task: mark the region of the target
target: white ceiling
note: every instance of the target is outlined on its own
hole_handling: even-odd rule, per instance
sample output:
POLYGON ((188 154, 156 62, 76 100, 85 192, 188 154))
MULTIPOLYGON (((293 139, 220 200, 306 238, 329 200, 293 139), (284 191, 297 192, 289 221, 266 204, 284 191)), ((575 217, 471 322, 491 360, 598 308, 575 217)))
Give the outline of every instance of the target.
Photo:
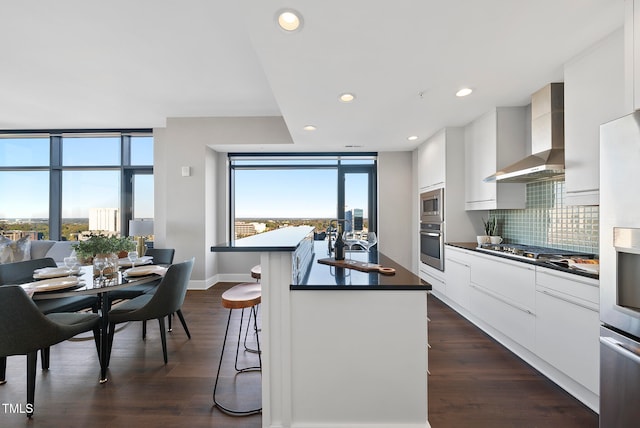
MULTIPOLYGON (((531 93, 550 82, 563 80, 563 63, 623 25, 624 0, 288 0, 108 0, 6 1, 0 1, 0 129, 152 128, 165 126, 167 117, 283 116, 295 144, 267 150, 308 151, 345 150, 345 146, 362 146, 352 150, 410 150, 444 126, 462 126, 494 106, 527 105, 531 93), (275 15, 281 8, 294 8, 304 15, 303 30, 289 35, 275 26, 275 15), (358 98, 351 105, 338 102, 339 93, 354 92, 358 98), (453 94, 464 85, 476 89, 468 98, 457 98, 453 94), (306 124, 317 125, 317 131, 302 131, 306 124), (419 135, 419 141, 408 142, 408 135, 419 135)), ((243 144, 235 150, 256 150, 243 144)))

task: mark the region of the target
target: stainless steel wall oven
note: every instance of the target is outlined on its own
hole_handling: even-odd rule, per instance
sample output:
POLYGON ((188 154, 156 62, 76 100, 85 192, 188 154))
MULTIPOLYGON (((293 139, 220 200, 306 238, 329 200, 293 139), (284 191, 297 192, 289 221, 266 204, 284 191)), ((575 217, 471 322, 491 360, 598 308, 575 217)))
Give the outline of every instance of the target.
POLYGON ((443 222, 439 222, 435 223, 420 223, 420 261, 426 264, 442 271, 444 270, 444 237, 443 222))

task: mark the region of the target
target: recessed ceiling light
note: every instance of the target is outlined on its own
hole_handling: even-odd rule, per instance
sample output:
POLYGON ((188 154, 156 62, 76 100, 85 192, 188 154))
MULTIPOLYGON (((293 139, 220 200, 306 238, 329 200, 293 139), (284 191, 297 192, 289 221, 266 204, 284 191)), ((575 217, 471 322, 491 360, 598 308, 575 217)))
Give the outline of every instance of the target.
POLYGON ((278 26, 282 29, 287 32, 294 32, 301 29, 303 22, 302 17, 300 13, 292 9, 285 9, 279 11, 276 16, 278 26))
POLYGON ((415 135, 413 135, 406 138, 410 141, 414 141, 418 139, 419 137, 415 135))
POLYGON ((351 93, 343 93, 339 96, 339 100, 342 102, 347 103, 351 102, 355 99, 355 95, 351 93))
POLYGON ((303 127, 303 130, 308 131, 313 131, 317 129, 314 125, 307 125, 303 127))
POLYGON ((456 92, 456 96, 459 97, 463 97, 467 96, 473 92, 474 91, 470 88, 463 88, 456 92))

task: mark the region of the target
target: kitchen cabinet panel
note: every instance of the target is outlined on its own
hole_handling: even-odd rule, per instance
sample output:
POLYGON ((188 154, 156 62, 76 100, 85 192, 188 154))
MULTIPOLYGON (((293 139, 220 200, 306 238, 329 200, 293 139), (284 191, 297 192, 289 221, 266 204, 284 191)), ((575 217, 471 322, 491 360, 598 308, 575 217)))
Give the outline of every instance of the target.
POLYGON ((470 289, 469 308, 474 314, 496 330, 505 335, 515 342, 533 352, 535 344, 535 268, 526 264, 504 260, 489 256, 473 256, 470 262, 470 289))
POLYGON ((454 250, 447 248, 445 263, 446 269, 446 277, 447 297, 454 302, 464 308, 468 308, 469 304, 470 266, 470 256, 461 251, 454 250))
POLYGON ((625 114, 631 113, 640 108, 640 0, 625 0, 624 31, 624 54, 625 98, 625 114))
POLYGON ((599 181, 600 125, 624 115, 624 34, 622 29, 613 33, 565 65, 564 70, 565 138, 565 164, 566 196, 565 203, 569 205, 599 205, 599 181))
POLYGON ((443 129, 427 140, 418 148, 418 154, 419 158, 418 165, 418 180, 420 189, 436 187, 443 187, 445 184, 445 167, 446 157, 445 159, 446 130, 443 129))
POLYGON ((496 295, 525 311, 531 311, 533 314, 535 307, 535 267, 531 265, 514 261, 507 260, 492 256, 475 256, 472 263, 471 272, 471 282, 496 295))
POLYGON ((486 323, 492 328, 498 331, 520 345, 532 351, 534 350, 535 342, 535 314, 506 300, 499 295, 472 283, 470 286, 470 309, 475 315, 486 323))
POLYGON ((599 393, 599 323, 598 301, 593 301, 594 290, 598 292, 597 281, 582 281, 566 279, 542 268, 538 268, 538 281, 536 297, 536 352, 538 356, 595 394, 599 393))
POLYGON ((527 107, 500 107, 492 110, 465 126, 465 209, 470 210, 503 209, 525 208, 525 185, 517 183, 501 183, 493 182, 487 183, 482 180, 493 174, 498 170, 525 157, 526 153, 526 123, 527 107))

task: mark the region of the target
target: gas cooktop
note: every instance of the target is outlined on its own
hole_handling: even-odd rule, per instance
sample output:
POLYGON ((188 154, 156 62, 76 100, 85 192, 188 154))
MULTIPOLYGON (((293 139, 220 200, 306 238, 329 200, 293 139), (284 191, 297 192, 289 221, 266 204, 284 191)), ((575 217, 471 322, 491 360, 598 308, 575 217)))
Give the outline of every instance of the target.
POLYGON ((478 246, 476 250, 522 259, 543 261, 547 261, 555 259, 570 258, 594 258, 594 254, 576 252, 551 248, 532 246, 520 244, 506 244, 486 244, 478 246))

